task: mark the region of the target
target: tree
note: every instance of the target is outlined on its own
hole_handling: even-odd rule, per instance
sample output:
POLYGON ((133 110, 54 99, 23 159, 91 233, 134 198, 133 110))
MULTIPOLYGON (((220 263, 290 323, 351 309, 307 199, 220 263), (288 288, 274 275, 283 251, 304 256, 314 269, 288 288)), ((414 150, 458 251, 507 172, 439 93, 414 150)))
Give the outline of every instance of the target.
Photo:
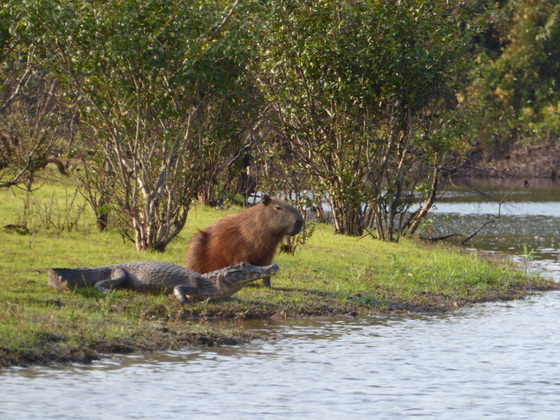
POLYGON ((315 197, 326 201, 332 212, 332 220, 336 233, 361 234, 367 226, 375 225, 379 239, 396 240, 401 233, 412 233, 433 202, 443 164, 457 142, 450 127, 457 115, 449 112, 456 104, 454 89, 467 46, 465 34, 458 22, 457 9, 437 1, 362 1, 270 1, 266 43, 259 83, 272 109, 270 138, 281 149, 286 148, 291 159, 308 178, 315 197), (417 198, 425 199, 424 205, 410 217, 404 217, 417 198), (418 186, 428 172, 428 182, 425 195, 418 197, 418 186))
POLYGON ((102 206, 115 208, 115 216, 120 218, 123 234, 134 241, 138 250, 152 249, 162 251, 184 226, 190 206, 205 181, 207 167, 204 147, 207 137, 203 129, 212 124, 211 119, 223 117, 223 113, 215 112, 223 98, 230 98, 240 83, 248 52, 245 10, 237 1, 230 3, 222 0, 206 1, 113 0, 105 2, 84 2, 77 0, 37 0, 23 3, 22 10, 37 42, 46 54, 54 54, 56 66, 50 68, 64 85, 67 99, 79 107, 81 121, 95 141, 95 146, 88 152, 98 157, 90 160, 90 186, 102 190, 92 199, 94 208, 99 209, 99 198, 103 199, 102 206), (99 176, 106 177, 104 182, 95 182, 99 176))
POLYGON ((479 64, 470 92, 469 99, 480 111, 478 118, 479 133, 478 140, 484 144, 493 141, 503 142, 540 140, 550 138, 557 138, 560 131, 559 103, 560 95, 558 87, 560 83, 560 53, 557 46, 560 41, 560 4, 554 0, 509 0, 489 9, 481 20, 482 31, 478 38, 479 51, 477 59, 479 64))
POLYGON ((72 109, 63 106, 57 98, 58 84, 55 79, 45 72, 44 63, 36 53, 34 45, 28 38, 24 27, 20 27, 20 21, 11 1, 0 7, 0 188, 16 186, 23 183, 27 190, 31 190, 36 172, 43 168, 49 163, 56 164, 60 172, 66 174, 66 166, 59 156, 67 144, 71 143, 74 125, 72 123, 73 114, 72 109))

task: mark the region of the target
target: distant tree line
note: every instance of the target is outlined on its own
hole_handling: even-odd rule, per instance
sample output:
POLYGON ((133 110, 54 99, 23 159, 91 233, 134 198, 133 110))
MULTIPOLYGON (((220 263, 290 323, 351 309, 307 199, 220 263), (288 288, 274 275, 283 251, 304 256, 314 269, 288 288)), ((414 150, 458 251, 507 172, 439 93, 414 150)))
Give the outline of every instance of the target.
POLYGON ((53 162, 61 172, 79 177, 81 191, 96 214, 100 231, 113 224, 140 249, 163 250, 184 226, 194 201, 214 206, 243 201, 259 190, 284 195, 333 226, 337 233, 361 236, 366 230, 379 239, 392 241, 414 233, 436 200, 441 178, 460 167, 470 149, 493 137, 508 140, 523 133, 543 137, 558 130, 558 50, 553 47, 560 37, 559 8, 555 1, 511 0, 495 4, 489 1, 367 0, 168 0, 3 0, 0 6, 0 187, 22 185, 31 190, 36 172, 53 162))

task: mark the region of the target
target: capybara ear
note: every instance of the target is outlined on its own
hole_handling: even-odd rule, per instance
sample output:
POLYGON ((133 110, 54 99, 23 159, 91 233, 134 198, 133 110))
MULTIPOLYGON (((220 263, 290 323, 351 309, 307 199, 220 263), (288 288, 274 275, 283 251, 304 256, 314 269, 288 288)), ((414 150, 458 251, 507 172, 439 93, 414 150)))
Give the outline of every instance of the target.
POLYGON ((271 199, 269 195, 265 194, 264 194, 261 201, 265 206, 269 204, 271 201, 271 199))

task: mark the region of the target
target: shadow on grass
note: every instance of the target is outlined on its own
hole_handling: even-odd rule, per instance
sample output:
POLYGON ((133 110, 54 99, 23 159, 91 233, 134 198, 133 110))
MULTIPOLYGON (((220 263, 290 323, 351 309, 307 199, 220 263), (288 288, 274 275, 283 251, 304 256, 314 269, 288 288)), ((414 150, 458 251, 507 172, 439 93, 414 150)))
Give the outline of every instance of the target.
MULTIPOLYGON (((256 284, 246 286, 247 292, 244 296, 233 296, 219 301, 189 302, 182 306, 168 305, 165 318, 176 318, 182 320, 227 320, 236 319, 240 320, 259 319, 293 319, 309 317, 340 316, 358 316, 428 312, 441 312, 452 309, 451 305, 433 304, 426 302, 410 302, 362 293, 352 294, 307 288, 297 287, 274 287, 269 289, 256 284), (173 316, 174 308, 181 308, 173 316)), ((101 299, 110 297, 113 291, 105 293, 98 290, 93 287, 76 287, 71 291, 86 298, 101 299)), ((142 293, 142 295, 148 295, 157 296, 157 293, 142 293)), ((168 299, 175 301, 171 294, 168 299)))
POLYGON ((85 298, 102 298, 107 296, 106 293, 102 292, 99 290, 92 286, 86 286, 84 287, 78 287, 70 288, 69 291, 76 294, 80 295, 85 298))
POLYGON ((274 287, 270 289, 263 289, 255 285, 248 287, 250 294, 240 297, 235 296, 209 306, 203 309, 197 306, 184 309, 181 319, 201 318, 216 319, 295 319, 308 317, 341 316, 364 316, 376 314, 399 313, 410 311, 410 304, 364 294, 351 294, 321 290, 296 287, 274 287))

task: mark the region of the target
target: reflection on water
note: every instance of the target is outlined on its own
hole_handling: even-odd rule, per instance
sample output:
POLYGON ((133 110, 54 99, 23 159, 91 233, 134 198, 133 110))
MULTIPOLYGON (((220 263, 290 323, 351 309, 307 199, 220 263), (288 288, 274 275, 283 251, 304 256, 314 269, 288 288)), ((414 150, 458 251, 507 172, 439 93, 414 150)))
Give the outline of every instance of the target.
MULTIPOLYGON (((0 419, 100 419, 208 418, 245 419, 339 419, 349 415, 353 419, 397 419, 423 416, 429 418, 557 419, 560 402, 560 340, 558 325, 560 317, 560 292, 552 292, 521 301, 485 304, 442 315, 389 316, 358 319, 334 319, 247 323, 247 327, 267 335, 270 339, 245 346, 213 349, 195 348, 183 351, 141 355, 115 356, 93 364, 48 368, 11 369, 0 373, 0 419)), ((536 212, 526 210, 502 217, 476 238, 482 248, 518 250, 524 242, 537 249, 535 266, 560 281, 558 232, 559 216, 548 206, 559 207, 560 196, 556 202, 539 199, 536 212)), ((454 211, 439 210, 442 226, 470 230, 478 227, 487 215, 475 216, 471 210, 457 211, 471 204, 471 199, 461 201, 461 192, 450 198, 454 211)))

